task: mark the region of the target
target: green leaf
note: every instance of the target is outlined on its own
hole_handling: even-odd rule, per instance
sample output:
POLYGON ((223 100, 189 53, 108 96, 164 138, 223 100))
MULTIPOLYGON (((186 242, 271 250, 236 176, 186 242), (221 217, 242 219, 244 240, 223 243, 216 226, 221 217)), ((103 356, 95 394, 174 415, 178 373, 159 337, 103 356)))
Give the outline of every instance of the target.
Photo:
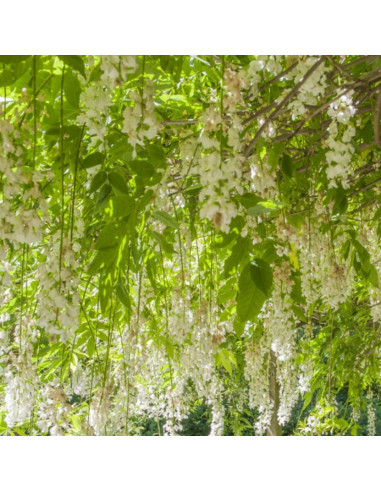
POLYGON ((85 77, 85 66, 83 61, 81 57, 77 55, 58 55, 58 58, 71 68, 79 72, 85 77))
POLYGON ((170 55, 160 55, 160 65, 163 71, 166 72, 169 66, 170 59, 170 55))
POLYGON ((242 322, 246 322, 255 318, 259 313, 266 299, 266 297, 260 289, 259 290, 252 279, 251 272, 251 265, 249 264, 242 271, 239 281, 239 293, 237 301, 237 312, 242 322))
POLYGON ((61 364, 62 362, 62 357, 60 357, 49 364, 49 369, 44 375, 44 379, 47 380, 56 370, 61 364))
POLYGON ((184 192, 186 194, 191 195, 195 195, 199 194, 199 193, 203 187, 203 185, 199 184, 188 187, 184 192))
POLYGON ((90 188, 90 193, 93 193, 99 189, 107 179, 107 173, 103 171, 101 171, 95 175, 92 181, 90 188))
POLYGON ((232 363, 235 367, 237 364, 236 359, 233 353, 230 351, 226 349, 222 348, 221 352, 217 353, 215 359, 216 357, 216 365, 222 365, 226 370, 229 374, 231 377, 232 375, 232 363))
POLYGON ((113 291, 114 275, 114 271, 109 271, 102 275, 101 276, 99 290, 99 294, 101 309, 102 313, 106 316, 109 305, 111 297, 113 291))
POLYGON ((168 355, 172 360, 174 356, 174 346, 173 342, 169 339, 167 338, 165 341, 166 350, 168 355))
POLYGON ((133 197, 125 195, 121 196, 114 196, 110 198, 109 210, 111 217, 115 218, 122 217, 126 217, 130 215, 135 211, 136 203, 133 197))
POLYGON ((230 360, 225 358, 226 357, 222 357, 221 359, 221 363, 226 370, 229 374, 231 377, 232 375, 232 368, 230 360))
POLYGON ((184 57, 183 55, 180 55, 178 61, 177 59, 174 75, 174 80, 177 84, 179 82, 181 75, 183 63, 184 57))
POLYGON ((248 212, 249 215, 254 217, 266 214, 277 212, 283 208, 286 205, 280 202, 267 201, 265 202, 261 202, 256 205, 253 207, 249 208, 247 212, 248 212))
POLYGON ((348 239, 343 245, 341 248, 341 253, 344 259, 347 260, 349 254, 350 248, 350 242, 348 239))
POLYGON ((268 156, 268 163, 270 167, 274 170, 278 164, 280 156, 283 152, 285 148, 285 144, 277 143, 275 143, 270 150, 268 156))
POLYGON ((217 304, 221 305, 226 303, 237 296, 238 291, 236 290, 231 289, 231 290, 222 294, 218 295, 217 300, 217 304))
POLYGON ((131 168, 132 172, 140 177, 145 178, 150 178, 154 175, 155 171, 155 169, 151 163, 146 160, 134 160, 136 161, 131 161, 127 163, 130 168, 131 168))
POLYGON ((376 212, 372 220, 377 220, 381 218, 381 208, 379 208, 376 212))
POLYGON ((348 208, 348 200, 347 195, 345 191, 341 185, 337 188, 335 195, 335 202, 332 211, 332 215, 340 215, 345 214, 348 208))
POLYGON ((119 280, 116 291, 116 294, 117 296, 121 302, 126 308, 131 309, 131 305, 129 296, 121 280, 119 280))
POLYGON ((101 78, 102 72, 101 67, 101 63, 98 63, 92 70, 90 74, 89 81, 90 82, 98 82, 101 78))
POLYGON ((310 404, 312 399, 312 394, 313 393, 309 392, 305 394, 304 399, 304 404, 302 409, 302 413, 310 404))
POLYGON ((254 193, 246 193, 238 197, 239 202, 244 206, 247 210, 256 206, 259 202, 263 201, 263 198, 260 197, 254 193))
POLYGON ((87 351, 90 359, 93 355, 95 351, 95 344, 93 336, 88 339, 87 346, 87 351))
POLYGON ((372 264, 369 271, 369 280, 373 286, 378 288, 379 286, 379 281, 378 274, 376 269, 372 264))
POLYGON ((75 108, 79 108, 81 90, 81 86, 79 82, 77 77, 73 74, 72 70, 68 69, 66 73, 64 79, 64 90, 66 99, 69 104, 75 108))
POLYGON ((154 169, 163 168, 164 170, 167 166, 167 158, 163 149, 160 145, 154 144, 151 143, 145 147, 148 155, 150 164, 152 164, 154 169))
POLYGON ((305 297, 304 299, 302 292, 301 279, 299 276, 295 276, 291 278, 293 279, 294 284, 292 287, 291 297, 292 299, 293 300, 299 304, 300 304, 304 305, 306 302, 305 297))
POLYGON ((238 338, 241 338, 244 333, 244 328, 245 330, 246 323, 242 322, 238 315, 236 316, 234 320, 233 325, 235 333, 238 338))
POLYGON ((257 288, 260 290, 268 297, 270 293, 272 287, 273 279, 273 275, 272 270, 268 264, 268 263, 261 259, 258 258, 250 264, 250 271, 251 277, 257 288))
POLYGON ((156 219, 157 219, 167 226, 171 228, 175 229, 179 228, 177 223, 167 212, 161 211, 157 211, 153 214, 156 219))
POLYGON ((112 187, 108 184, 107 183, 103 185, 100 191, 98 196, 97 201, 99 203, 106 199, 111 192, 112 191, 112 187))
POLYGON ((238 292, 236 289, 232 288, 229 289, 229 290, 221 292, 221 290, 217 297, 217 304, 224 304, 228 301, 236 296, 238 292))
POLYGON ((128 195, 129 195, 129 191, 125 180, 119 173, 115 172, 110 172, 108 176, 108 179, 113 188, 121 193, 128 195))
POLYGON ((150 188, 141 198, 139 202, 138 203, 137 211, 138 213, 143 211, 150 203, 152 199, 153 196, 153 192, 150 188))
POLYGON ((81 169, 88 169, 95 166, 99 165, 103 163, 105 159, 105 155, 103 153, 99 152, 94 152, 86 157, 83 161, 81 167, 81 169))
POLYGON ((304 313, 302 309, 296 305, 294 303, 292 306, 292 310, 299 320, 305 323, 307 323, 307 318, 306 318, 304 313))
POLYGON ((17 64, 22 62, 28 59, 28 58, 33 55, 0 55, 0 63, 9 64, 17 64))
POLYGON ((261 256, 263 260, 270 264, 275 262, 278 257, 274 244, 270 243, 265 249, 261 256))
POLYGON ((97 338, 100 338, 98 339, 105 341, 103 342, 108 342, 108 335, 104 332, 99 329, 98 328, 97 334, 97 338))
POLYGON ((157 274, 156 264, 154 260, 154 258, 151 258, 147 260, 146 267, 147 275, 154 290, 156 290, 156 272, 157 274))
POLYGON ((290 156, 286 154, 284 154, 282 160, 282 170, 283 174, 290 178, 292 178, 294 174, 295 170, 293 163, 293 162, 290 156))
POLYGON ((352 427, 351 434, 352 436, 356 436, 358 435, 357 431, 361 429, 361 426, 357 425, 359 424, 354 424, 353 429, 352 427))
POLYGON ((15 80, 15 78, 14 74, 12 70, 3 70, 0 74, 0 86, 3 87, 7 87, 13 84, 15 80))
POLYGON ((95 247, 99 250, 112 247, 113 246, 120 243, 122 239, 126 236, 127 232, 128 224, 122 220, 118 222, 113 222, 105 226, 100 233, 95 247))
POLYGON ((370 259, 370 255, 368 251, 364 248, 358 240, 354 239, 350 240, 357 251, 362 262, 364 262, 370 259))
POLYGON ((247 261, 251 242, 249 237, 248 236, 244 237, 239 237, 236 243, 232 249, 231 254, 225 261, 224 270, 226 279, 230 274, 234 273, 234 269, 239 265, 247 261))
POLYGON ((118 255, 118 245, 113 245, 115 246, 102 249, 98 252, 88 269, 87 273, 92 276, 98 274, 101 270, 110 266, 114 261, 116 262, 118 255))
POLYGON ((162 234, 157 233, 156 231, 152 231, 152 234, 155 239, 158 243, 164 252, 171 254, 175 253, 175 251, 172 244, 168 243, 162 234))

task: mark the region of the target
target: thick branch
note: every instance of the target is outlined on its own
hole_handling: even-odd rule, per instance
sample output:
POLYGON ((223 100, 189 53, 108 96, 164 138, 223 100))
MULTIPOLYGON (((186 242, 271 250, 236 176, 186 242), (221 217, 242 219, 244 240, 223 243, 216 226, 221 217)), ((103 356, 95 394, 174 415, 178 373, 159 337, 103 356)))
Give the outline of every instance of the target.
POLYGON ((381 141, 380 126, 381 106, 381 90, 380 90, 377 97, 375 106, 374 115, 374 127, 375 141, 378 147, 381 149, 381 141))

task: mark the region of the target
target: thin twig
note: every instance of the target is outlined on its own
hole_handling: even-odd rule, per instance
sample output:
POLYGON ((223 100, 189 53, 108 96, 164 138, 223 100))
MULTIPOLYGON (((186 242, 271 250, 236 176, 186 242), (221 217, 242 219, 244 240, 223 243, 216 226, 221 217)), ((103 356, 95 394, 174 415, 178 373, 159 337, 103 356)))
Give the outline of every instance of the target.
POLYGON ((326 55, 327 58, 336 69, 340 72, 346 77, 350 78, 355 81, 360 82, 360 79, 357 78, 345 70, 342 65, 341 65, 334 60, 331 55, 326 55))
POLYGON ((288 68, 279 74, 275 77, 268 81, 263 85, 259 88, 260 93, 262 91, 270 85, 279 80, 290 72, 297 66, 299 62, 296 62, 293 64, 288 68))
POLYGON ((381 178, 379 178, 374 181, 357 190, 354 191, 347 196, 350 197, 351 197, 364 191, 366 191, 372 187, 376 184, 381 181, 381 178))
POLYGON ((295 87, 279 104, 275 110, 266 120, 260 128, 254 138, 245 150, 244 155, 246 158, 249 156, 252 149, 262 134, 266 129, 274 118, 278 115, 282 108, 298 93, 300 89, 310 77, 318 68, 325 60, 324 54, 308 71, 299 83, 295 87))
POLYGON ((365 358, 369 358, 373 352, 376 346, 378 341, 381 336, 381 327, 378 331, 373 343, 371 347, 367 353, 359 356, 355 363, 354 368, 356 370, 360 362, 365 358))
POLYGON ((199 123, 199 121, 197 120, 179 120, 177 121, 165 120, 161 122, 161 125, 165 126, 176 125, 194 125, 199 123))

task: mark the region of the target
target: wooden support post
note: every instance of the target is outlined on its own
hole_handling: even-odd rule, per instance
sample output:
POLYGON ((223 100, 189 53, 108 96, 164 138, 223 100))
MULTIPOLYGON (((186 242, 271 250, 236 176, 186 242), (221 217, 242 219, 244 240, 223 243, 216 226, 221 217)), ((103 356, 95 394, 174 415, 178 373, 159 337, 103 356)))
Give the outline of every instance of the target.
POLYGON ((269 394, 270 398, 274 404, 273 408, 273 412, 269 429, 268 428, 267 435, 270 436, 282 436, 282 429, 278 421, 279 400, 280 390, 279 384, 277 380, 276 373, 277 361, 275 353, 271 350, 270 362, 269 375, 269 394))

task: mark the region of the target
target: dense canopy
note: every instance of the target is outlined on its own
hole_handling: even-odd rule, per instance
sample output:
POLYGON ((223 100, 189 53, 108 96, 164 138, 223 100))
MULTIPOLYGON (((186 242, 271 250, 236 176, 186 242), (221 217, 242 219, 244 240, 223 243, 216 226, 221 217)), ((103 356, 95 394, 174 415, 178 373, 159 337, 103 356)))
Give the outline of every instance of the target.
POLYGON ((182 434, 188 418, 198 407, 206 410, 210 435, 279 434, 297 408, 295 434, 358 434, 361 410, 367 414, 365 433, 375 434, 375 403, 380 388, 381 352, 380 227, 381 159, 381 56, 341 55, 0 55, 0 433, 16 435, 137 435, 152 421, 158 435, 182 434))

